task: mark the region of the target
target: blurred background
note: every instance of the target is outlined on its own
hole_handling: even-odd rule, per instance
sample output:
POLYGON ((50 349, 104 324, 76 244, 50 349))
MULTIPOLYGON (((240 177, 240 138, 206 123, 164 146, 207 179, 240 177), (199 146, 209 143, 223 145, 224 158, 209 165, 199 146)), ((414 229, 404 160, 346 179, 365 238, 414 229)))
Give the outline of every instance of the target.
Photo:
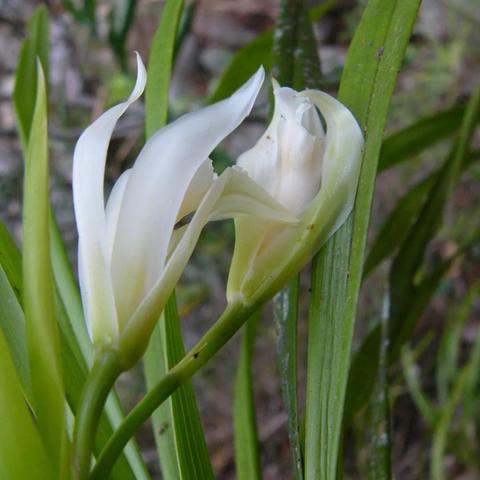
MULTIPOLYGON (((164 3, 156 0, 97 2, 93 10, 89 2, 46 1, 51 21, 50 107, 51 198, 73 265, 76 261, 76 236, 71 197, 72 151, 80 132, 107 107, 127 96, 135 75, 133 50, 137 50, 145 61, 164 3)), ((461 176, 446 207, 442 227, 425 252, 427 269, 460 252, 442 277, 409 342, 411 348, 393 370, 390 388, 392 399, 393 467, 396 478, 404 480, 427 478, 432 435, 422 396, 441 406, 442 400, 435 381, 445 332, 480 273, 480 166, 474 162, 461 176)), ((480 79, 480 6, 477 0, 424 0, 420 12, 391 104, 387 137, 423 118, 464 103, 480 79)), ((191 7, 191 16, 185 19, 183 43, 176 53, 176 64, 171 89, 171 119, 201 106, 215 90, 219 77, 235 53, 258 35, 273 27, 278 13, 278 0, 201 0, 191 7)), ((22 159, 11 98, 19 45, 25 35, 27 21, 38 2, 23 0, 0 0, 0 215, 21 244, 22 159)), ((208 225, 176 293, 183 321, 185 343, 188 348, 213 323, 225 305, 225 283, 233 242, 233 225, 229 222, 208 225)), ((255 393, 264 480, 290 479, 290 458, 285 415, 280 394, 271 307, 267 305, 257 335, 254 362, 255 393)), ((234 339, 193 379, 217 479, 234 479, 232 419, 232 390, 238 355, 238 337, 234 339)), ((368 242, 372 244, 405 192, 443 163, 452 148, 453 135, 448 135, 402 164, 385 170, 378 176, 368 242)), ((338 0, 315 25, 325 88, 335 95, 347 49, 365 3, 361 0, 338 0)), ((120 122, 110 149, 106 181, 107 190, 122 171, 133 162, 144 140, 143 109, 138 102, 120 122)), ((254 145, 265 127, 269 99, 266 91, 245 124, 222 144, 213 155, 218 171, 234 162, 240 152, 254 145)), ((363 285, 357 326, 359 339, 367 332, 372 319, 380 317, 390 264, 389 258, 372 268, 363 285)), ((466 480, 480 479, 478 432, 463 432, 461 448, 447 448, 447 465, 452 478, 466 480)), ((477 338, 480 325, 480 303, 474 294, 456 331, 459 363, 465 360, 477 338)), ((362 468, 368 460, 356 427, 366 420, 360 410, 346 436, 346 478, 363 478, 362 468)), ((300 406, 304 395, 308 282, 308 266, 302 276, 299 375, 300 406)), ((121 377, 118 387, 127 409, 143 395, 144 383, 140 366, 121 377)), ((137 437, 152 472, 159 472, 151 429, 146 425, 137 437)), ((477 134, 470 149, 480 149, 480 139, 477 134)), ((459 122, 459 117, 452 114, 445 122, 459 122)))

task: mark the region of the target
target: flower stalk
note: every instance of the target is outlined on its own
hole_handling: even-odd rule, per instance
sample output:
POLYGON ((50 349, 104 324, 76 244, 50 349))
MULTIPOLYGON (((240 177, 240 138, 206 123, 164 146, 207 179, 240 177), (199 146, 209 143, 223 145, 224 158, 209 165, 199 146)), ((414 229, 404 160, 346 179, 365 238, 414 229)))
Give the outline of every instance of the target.
POLYGON ((92 453, 94 443, 100 416, 109 393, 118 377, 122 371, 121 363, 117 352, 110 349, 106 349, 98 352, 94 363, 85 384, 79 404, 79 409, 76 418, 73 449, 73 478, 76 480, 85 480, 89 478, 92 453))
POLYGON ((243 304, 235 302, 227 305, 226 309, 218 320, 177 365, 171 369, 155 387, 147 393, 143 399, 134 407, 114 433, 100 455, 90 477, 91 480, 100 480, 108 477, 108 475, 123 449, 130 439, 138 429, 165 400, 180 386, 189 379, 215 355, 241 327, 257 308, 258 304, 243 304))

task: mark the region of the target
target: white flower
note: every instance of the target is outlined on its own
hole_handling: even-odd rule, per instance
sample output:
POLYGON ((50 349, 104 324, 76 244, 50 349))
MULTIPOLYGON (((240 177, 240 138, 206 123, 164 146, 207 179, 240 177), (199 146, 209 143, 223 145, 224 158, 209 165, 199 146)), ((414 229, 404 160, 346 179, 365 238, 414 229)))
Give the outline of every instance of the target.
POLYGON ((229 300, 252 301, 253 298, 265 300, 272 295, 317 252, 322 245, 341 225, 352 210, 357 186, 363 143, 362 133, 354 117, 348 109, 332 97, 323 92, 312 90, 297 92, 291 88, 281 87, 274 81, 275 109, 271 123, 256 145, 238 158, 237 163, 254 180, 266 190, 298 219, 297 225, 287 225, 250 216, 235 219, 236 233, 235 250, 229 277, 228 290, 229 300), (318 112, 320 112, 326 125, 325 130, 318 112))
POLYGON ((136 84, 128 100, 106 111, 83 132, 75 148, 73 174, 74 205, 79 235, 79 269, 82 298, 87 322, 93 341, 97 344, 106 344, 121 351, 127 368, 143 354, 153 328, 160 315, 192 252, 206 221, 247 213, 284 221, 292 221, 291 216, 269 195, 245 174, 235 168, 228 168, 218 177, 214 175, 209 153, 249 115, 264 78, 263 68, 259 70, 246 84, 230 97, 218 103, 184 116, 157 132, 145 145, 132 168, 123 173, 115 184, 105 207, 104 196, 104 171, 108 146, 113 129, 122 114, 142 94, 146 81, 145 68, 137 55, 138 71, 136 84), (194 211, 193 217, 186 225, 176 228, 177 222, 194 211))

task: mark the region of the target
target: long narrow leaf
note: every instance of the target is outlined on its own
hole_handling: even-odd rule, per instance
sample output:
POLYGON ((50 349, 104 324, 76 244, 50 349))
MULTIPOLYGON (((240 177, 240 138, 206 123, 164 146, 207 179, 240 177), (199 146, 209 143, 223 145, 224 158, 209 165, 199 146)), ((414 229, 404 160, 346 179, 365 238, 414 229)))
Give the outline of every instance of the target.
POLYGON ((397 76, 419 7, 419 0, 371 0, 367 5, 349 50, 340 86, 339 99, 349 107, 367 134, 355 208, 352 216, 326 244, 314 265, 312 283, 313 290, 309 326, 309 344, 307 381, 305 477, 310 480, 335 478, 341 433, 344 399, 348 376, 353 329, 362 274, 367 230, 378 158, 390 100, 397 76))
MULTIPOLYGON (((453 134, 459 129, 465 110, 465 106, 456 105, 452 107, 416 121, 410 125, 400 130, 389 135, 383 142, 379 159, 378 170, 382 171, 400 163, 405 160, 413 157, 437 142, 453 134)), ((480 118, 477 116, 477 122, 480 118)))
POLYGON ((0 478, 9 479, 56 478, 52 467, 37 430, 32 416, 25 402, 23 395, 23 390, 14 365, 10 356, 8 346, 2 331, 0 329, 0 416, 2 424, 0 430, 0 478))
POLYGON ((288 287, 280 292, 274 299, 274 316, 277 332, 277 357, 283 401, 287 412, 288 420, 288 430, 290 446, 293 463, 294 479, 299 480, 303 478, 303 461, 300 443, 300 430, 298 416, 297 381, 297 338, 298 306, 299 285, 300 281, 299 276, 291 280, 288 287))
POLYGON ((15 80, 13 95, 13 101, 15 108, 17 119, 19 135, 23 151, 26 153, 29 136, 33 118, 33 107, 35 103, 37 84, 36 63, 38 58, 41 62, 46 80, 46 85, 48 85, 48 48, 49 37, 48 28, 48 16, 46 7, 42 5, 36 9, 29 22, 27 30, 27 37, 23 42, 20 51, 15 80))
POLYGON ((480 281, 476 281, 469 289, 459 307, 456 308, 449 312, 440 343, 437 354, 436 384, 439 403, 442 404, 446 402, 448 397, 448 393, 453 382, 457 375, 459 368, 461 341, 465 323, 472 309, 474 299, 480 294, 480 281))
POLYGON ((7 228, 0 218, 0 263, 9 282, 17 297, 20 303, 22 300, 21 296, 22 286, 21 261, 20 253, 16 244, 7 228))
POLYGON ((257 325, 260 315, 258 311, 244 324, 239 363, 235 381, 233 410, 235 455, 236 472, 238 480, 261 480, 260 468, 259 447, 255 412, 252 369, 252 357, 257 325))
MULTIPOLYGON (((153 422, 155 430, 155 438, 163 474, 168 478, 176 479, 205 478, 213 478, 213 470, 211 465, 193 388, 191 382, 187 382, 172 395, 153 415, 153 422)), ((183 4, 182 0, 168 0, 165 5, 160 23, 154 37, 149 58, 148 75, 146 90, 146 134, 148 138, 157 130, 165 125, 168 115, 168 98, 170 81, 175 51, 178 26, 183 4)), ((185 353, 178 314, 174 294, 168 302, 160 322, 155 328, 145 359, 144 367, 148 387, 157 383, 167 371, 181 359, 185 353)))
MULTIPOLYGON (((209 459, 209 455, 193 387, 192 382, 187 382, 171 396, 171 408, 172 426, 175 436, 175 443, 178 459, 180 478, 187 480, 196 476, 205 480, 214 479, 212 466, 209 459)), ((185 356, 185 352, 175 298, 173 295, 165 310, 165 321, 160 325, 167 365, 172 366, 185 356)))
POLYGON ((146 112, 146 135, 148 139, 156 130, 165 125, 168 115, 168 100, 170 80, 172 72, 172 62, 175 50, 176 35, 182 9, 183 5, 183 0, 166 0, 159 26, 156 31, 152 43, 149 57, 148 68, 148 79, 145 92, 146 112))
POLYGON ((25 336, 25 325, 23 312, 16 296, 1 265, 0 266, 0 326, 10 351, 11 357, 21 384, 25 397, 31 402, 31 392, 30 377, 25 336))
MULTIPOLYGON (((309 88, 321 88, 321 74, 320 61, 317 50, 317 46, 306 2, 302 0, 282 0, 281 5, 279 19, 274 32, 272 71, 281 85, 290 86, 298 90, 309 88)), ((296 480, 302 480, 304 476, 304 470, 302 450, 300 443, 300 432, 298 416, 297 373, 297 331, 300 275, 296 276, 274 299, 274 318, 277 329, 277 360, 279 367, 279 371, 282 396, 288 419, 287 425, 293 466, 293 475, 296 480)))
POLYGON ((24 243, 23 262, 24 296, 27 344, 32 388, 32 402, 41 435, 54 466, 58 472, 63 472, 66 450, 65 402, 64 395, 59 341, 54 304, 54 284, 50 258, 49 229, 50 211, 48 195, 48 142, 45 80, 40 62, 37 66, 37 91, 34 114, 29 138, 25 169, 23 218, 23 239, 24 243))
POLYGON ((394 359, 402 344, 415 324, 416 319, 411 317, 409 310, 411 304, 418 295, 417 291, 418 287, 417 272, 423 261, 424 254, 428 244, 441 223, 445 204, 450 195, 457 180, 464 160, 480 106, 480 87, 478 87, 472 96, 467 107, 454 150, 445 163, 416 221, 409 231, 401 248, 393 263, 390 274, 390 338, 392 345, 391 358, 394 359), (406 315, 410 316, 410 322, 406 323, 406 315))
POLYGON ((360 346, 353 356, 350 369, 346 397, 345 403, 344 424, 346 426, 350 425, 355 414, 368 402, 374 389, 380 362, 382 331, 381 323, 367 334, 360 346))
POLYGON ((374 384, 374 389, 368 410, 369 440, 369 463, 368 476, 369 480, 389 480, 392 478, 391 459, 391 440, 390 409, 388 375, 388 360, 386 324, 387 320, 385 311, 385 315, 381 321, 381 340, 377 373, 374 384))

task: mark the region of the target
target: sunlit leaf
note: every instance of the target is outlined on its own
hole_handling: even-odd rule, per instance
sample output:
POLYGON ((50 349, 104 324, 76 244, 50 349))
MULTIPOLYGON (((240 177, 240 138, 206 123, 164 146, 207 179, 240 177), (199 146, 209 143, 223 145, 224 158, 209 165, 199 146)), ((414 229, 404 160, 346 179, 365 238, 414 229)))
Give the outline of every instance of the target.
POLYGON ((371 0, 367 4, 349 50, 340 86, 339 100, 346 104, 357 118, 366 135, 366 141, 355 207, 350 218, 325 245, 313 267, 312 286, 313 290, 309 317, 306 423, 305 477, 310 480, 335 478, 342 426, 343 406, 347 382, 354 323, 363 265, 367 231, 379 154, 391 96, 418 10, 420 0, 371 0))
POLYGON ((48 195, 48 139, 45 80, 40 62, 37 66, 37 83, 35 108, 29 137, 25 167, 23 218, 23 265, 25 324, 32 390, 32 402, 41 436, 54 467, 59 474, 63 471, 67 453, 65 415, 65 403, 59 341, 54 303, 54 284, 50 256, 49 222, 50 218, 50 207, 48 195))

